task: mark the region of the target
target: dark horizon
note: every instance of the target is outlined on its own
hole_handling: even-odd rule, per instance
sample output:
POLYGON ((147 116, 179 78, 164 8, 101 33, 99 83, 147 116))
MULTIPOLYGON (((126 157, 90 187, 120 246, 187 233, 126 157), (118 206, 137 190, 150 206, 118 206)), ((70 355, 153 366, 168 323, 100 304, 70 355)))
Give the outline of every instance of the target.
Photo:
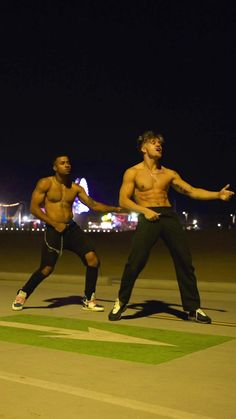
MULTIPOLYGON (((91 194, 95 199, 116 204, 124 170, 141 160, 136 148, 136 137, 146 130, 151 129, 162 133, 166 140, 162 162, 166 166, 175 170, 188 182, 194 186, 217 191, 229 182, 236 191, 234 168, 236 145, 235 112, 235 18, 236 5, 224 3, 224 8, 210 1, 195 4, 154 1, 144 2, 86 2, 79 5, 71 1, 43 2, 32 3, 27 1, 4 4, 0 18, 0 30, 4 43, 2 57, 2 73, 0 81, 2 109, 1 134, 2 161, 0 167, 0 202, 28 201, 37 179, 52 174, 52 157, 58 150, 72 157, 74 177, 86 177, 91 194)), ((235 197, 229 203, 195 201, 171 192, 178 205, 201 212, 235 212, 235 197)))

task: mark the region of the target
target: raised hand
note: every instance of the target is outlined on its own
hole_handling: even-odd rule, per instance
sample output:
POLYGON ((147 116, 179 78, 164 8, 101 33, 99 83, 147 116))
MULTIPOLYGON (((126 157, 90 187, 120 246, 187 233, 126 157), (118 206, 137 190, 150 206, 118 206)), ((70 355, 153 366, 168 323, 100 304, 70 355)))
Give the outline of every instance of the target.
POLYGON ((230 187, 230 184, 228 184, 222 188, 219 192, 219 199, 223 200, 224 201, 228 201, 235 193, 232 191, 227 189, 230 187))

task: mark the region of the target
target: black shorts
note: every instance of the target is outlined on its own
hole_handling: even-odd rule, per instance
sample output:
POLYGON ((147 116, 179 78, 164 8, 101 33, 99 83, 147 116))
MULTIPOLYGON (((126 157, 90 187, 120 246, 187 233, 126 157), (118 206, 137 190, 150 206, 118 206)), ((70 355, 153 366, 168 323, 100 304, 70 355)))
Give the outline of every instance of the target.
POLYGON ((44 239, 42 249, 41 258, 41 262, 40 267, 42 268, 46 266, 54 266, 56 263, 58 258, 62 253, 64 249, 69 250, 73 252, 79 256, 84 264, 86 265, 85 255, 89 252, 95 251, 94 247, 87 234, 73 221, 67 225, 65 230, 61 233, 57 231, 53 226, 47 225, 44 234, 44 239))

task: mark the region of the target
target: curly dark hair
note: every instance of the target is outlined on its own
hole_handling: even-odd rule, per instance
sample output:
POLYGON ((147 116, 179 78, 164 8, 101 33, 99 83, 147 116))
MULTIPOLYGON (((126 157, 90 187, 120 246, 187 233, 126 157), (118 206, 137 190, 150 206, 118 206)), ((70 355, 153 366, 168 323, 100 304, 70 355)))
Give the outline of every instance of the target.
POLYGON ((159 133, 155 133, 155 132, 151 130, 148 130, 143 133, 143 134, 138 137, 137 142, 137 147, 140 152, 141 152, 142 145, 146 142, 152 139, 159 139, 162 144, 164 143, 164 139, 163 135, 159 133))

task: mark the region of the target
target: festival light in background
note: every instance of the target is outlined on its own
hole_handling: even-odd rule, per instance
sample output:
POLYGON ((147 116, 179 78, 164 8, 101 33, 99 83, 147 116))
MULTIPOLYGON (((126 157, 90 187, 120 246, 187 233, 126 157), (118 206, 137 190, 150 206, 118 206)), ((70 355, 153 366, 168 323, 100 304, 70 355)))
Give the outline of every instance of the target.
MULTIPOLYGON (((89 210, 89 208, 81 202, 79 201, 78 197, 76 197, 73 204, 72 208, 73 214, 80 214, 84 212, 88 212, 89 210)), ((84 178, 76 178, 75 181, 75 183, 80 185, 80 186, 84 188, 84 189, 88 196, 89 194, 88 185, 86 179, 84 178)))

